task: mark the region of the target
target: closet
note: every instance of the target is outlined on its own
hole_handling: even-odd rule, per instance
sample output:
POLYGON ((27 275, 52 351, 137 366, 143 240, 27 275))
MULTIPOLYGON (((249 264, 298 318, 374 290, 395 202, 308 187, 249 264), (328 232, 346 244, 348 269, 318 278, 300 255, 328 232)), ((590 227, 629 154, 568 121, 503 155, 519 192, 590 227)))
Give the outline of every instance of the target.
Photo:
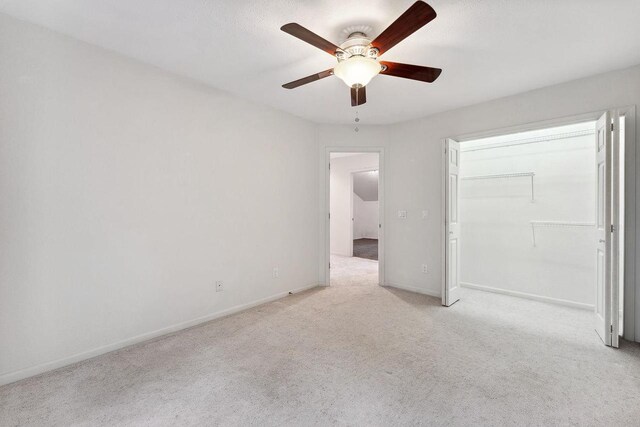
POLYGON ((593 310, 595 302, 595 290, 596 214, 595 121, 578 124, 477 140, 460 143, 459 193, 460 286, 533 298, 593 310))

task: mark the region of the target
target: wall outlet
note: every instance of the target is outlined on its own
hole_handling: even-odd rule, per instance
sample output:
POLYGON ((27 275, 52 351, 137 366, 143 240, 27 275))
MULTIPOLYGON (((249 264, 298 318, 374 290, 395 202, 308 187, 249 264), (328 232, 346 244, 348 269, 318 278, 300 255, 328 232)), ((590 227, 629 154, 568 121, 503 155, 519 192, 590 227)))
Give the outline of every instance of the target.
POLYGON ((220 292, 224 290, 224 286, 223 281, 219 280, 215 282, 215 284, 216 292, 220 292))
POLYGON ((427 274, 428 272, 428 268, 427 264, 422 264, 422 273, 427 274))
POLYGON ((398 213, 398 218, 401 219, 406 219, 407 217, 407 211, 405 210, 399 210, 398 213))
POLYGON ((272 274, 273 278, 279 278, 279 269, 276 267, 273 268, 273 272, 272 274))

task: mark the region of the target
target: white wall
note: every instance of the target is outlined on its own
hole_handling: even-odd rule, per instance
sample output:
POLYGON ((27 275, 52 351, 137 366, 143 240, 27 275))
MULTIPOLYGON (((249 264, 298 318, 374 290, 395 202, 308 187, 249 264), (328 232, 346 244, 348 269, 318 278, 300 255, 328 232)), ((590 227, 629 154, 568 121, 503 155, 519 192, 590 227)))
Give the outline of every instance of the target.
MULTIPOLYGON (((640 104, 640 65, 632 68, 608 73, 541 89, 387 127, 366 124, 366 115, 361 115, 360 131, 355 133, 352 126, 323 125, 319 127, 320 152, 331 146, 369 146, 384 147, 385 153, 385 282, 436 295, 441 293, 441 207, 441 140, 445 138, 509 128, 521 125, 603 110, 616 107, 640 104), (408 210, 407 220, 397 219, 397 210, 408 210), (421 263, 427 263, 429 274, 421 273, 421 263), (428 211, 426 220, 420 213, 424 210, 428 211)), ((634 326, 640 331, 640 289, 627 300, 637 304, 635 321, 624 327, 628 333, 634 326)), ((322 159, 319 163, 320 179, 320 201, 323 202, 325 169, 322 159)), ((636 235, 634 225, 627 221, 627 236, 638 242, 640 236, 636 235)), ((319 226, 321 237, 325 234, 324 210, 319 211, 319 226)), ((637 164, 630 164, 628 168, 633 186, 637 184, 635 180, 637 164)), ((627 263, 632 281, 638 263, 636 259, 627 263)), ((635 151, 638 137, 629 135, 632 142, 628 148, 635 151)), ((324 283, 324 270, 320 268, 321 280, 324 283)), ((326 262, 321 253, 320 266, 326 262)))
MULTIPOLYGON (((268 108, 258 106, 207 87, 0 14, 0 349, 0 383, 14 380, 202 320, 231 309, 282 294, 295 287, 325 282, 324 240, 326 219, 324 147, 335 146, 383 147, 385 154, 386 228, 385 232, 386 282, 439 296, 441 276, 441 139, 640 103, 640 66, 587 78, 392 126, 367 125, 364 115, 357 134, 352 126, 314 125, 268 108), (225 292, 212 292, 215 279, 225 280, 225 292), (273 266, 280 267, 280 279, 270 277, 273 266), (397 219, 397 210, 408 210, 408 219, 397 219), (423 262, 429 266, 429 274, 420 273, 423 262)), ((640 290, 627 299, 636 302, 638 316, 624 330, 640 329, 640 290)), ((628 237, 636 243, 635 218, 627 218, 628 237)), ((634 192, 636 164, 629 164, 629 191, 634 192)), ((637 259, 627 263, 629 281, 634 279, 637 259)), ((628 152, 635 152, 638 137, 631 134, 628 152)))
POLYGON ((557 128, 544 131, 522 133, 506 138, 492 138, 461 143, 460 171, 461 177, 469 177, 512 173, 533 172, 535 200, 531 202, 531 177, 491 179, 462 179, 460 183, 461 283, 472 287, 491 288, 509 292, 524 293, 564 303, 594 308, 596 267, 594 260, 598 241, 595 226, 596 191, 595 156, 595 122, 557 128), (588 227, 536 228, 536 246, 533 245, 531 221, 557 221, 594 224, 588 227), (534 137, 538 142, 528 142, 534 137), (489 146, 501 141, 500 145, 489 146))
POLYGON ((238 99, 210 88, 0 14, 0 383, 8 382, 202 320, 237 307, 285 294, 288 290, 318 283, 317 172, 318 152, 314 125, 286 114, 238 99), (225 292, 215 293, 214 280, 224 280, 225 292), (272 267, 279 266, 280 279, 272 279, 272 267))
POLYGON ((363 201, 354 191, 353 198, 353 211, 354 216, 353 233, 353 238, 356 239, 365 238, 374 239, 378 238, 378 218, 379 201, 363 201))
POLYGON ((341 157, 331 159, 330 184, 330 211, 331 215, 330 226, 330 253, 345 256, 352 256, 351 226, 352 174, 353 172, 366 169, 378 169, 378 153, 366 153, 351 156, 341 157))

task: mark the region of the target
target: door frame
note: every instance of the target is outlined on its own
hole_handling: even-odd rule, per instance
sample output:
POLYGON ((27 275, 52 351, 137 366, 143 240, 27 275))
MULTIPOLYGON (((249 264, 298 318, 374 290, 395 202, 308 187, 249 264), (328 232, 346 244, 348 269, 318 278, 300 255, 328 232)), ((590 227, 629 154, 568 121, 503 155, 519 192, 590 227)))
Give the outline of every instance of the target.
POLYGON ((324 281, 321 280, 321 285, 330 286, 330 271, 329 267, 330 257, 330 221, 329 217, 330 211, 330 157, 331 153, 378 153, 378 199, 379 205, 378 209, 379 221, 378 254, 378 284, 383 287, 385 283, 385 203, 384 191, 385 187, 385 164, 384 157, 385 151, 384 147, 360 146, 326 146, 324 152, 324 159, 323 163, 324 177, 324 193, 320 202, 323 228, 321 235, 323 238, 320 260, 320 265, 321 271, 324 271, 324 281))
MULTIPOLYGON (((352 219, 350 223, 350 235, 349 252, 353 258, 353 256, 354 225, 355 221, 354 212, 354 182, 355 174, 366 172, 378 171, 379 175, 379 168, 367 167, 369 168, 350 170, 350 214, 352 219)), ((380 217, 380 204, 378 199, 378 217, 380 217)), ((380 180, 378 176, 378 191, 380 191, 380 180)), ((380 232, 380 226, 377 233, 379 238, 380 232)), ((380 241, 378 238, 378 245, 380 246, 380 241)))
MULTIPOLYGON (((537 121, 495 129, 450 136, 450 138, 462 143, 466 141, 515 133, 598 120, 604 111, 610 111, 614 117, 625 116, 625 187, 624 270, 624 312, 623 338, 632 341, 640 341, 640 318, 635 316, 640 313, 640 289, 636 288, 636 272, 640 272, 640 251, 635 250, 640 244, 640 235, 636 235, 636 228, 640 220, 640 198, 636 194, 636 190, 640 191, 640 176, 637 172, 640 168, 640 156, 637 156, 636 137, 636 105, 628 105, 546 120, 537 121)), ((442 264, 444 265, 447 247, 445 239, 441 240, 441 248, 442 264)), ((441 187, 443 192, 446 188, 443 180, 441 187)), ((444 155, 440 166, 444 169, 444 155)), ((445 228, 443 216, 441 227, 445 228)))

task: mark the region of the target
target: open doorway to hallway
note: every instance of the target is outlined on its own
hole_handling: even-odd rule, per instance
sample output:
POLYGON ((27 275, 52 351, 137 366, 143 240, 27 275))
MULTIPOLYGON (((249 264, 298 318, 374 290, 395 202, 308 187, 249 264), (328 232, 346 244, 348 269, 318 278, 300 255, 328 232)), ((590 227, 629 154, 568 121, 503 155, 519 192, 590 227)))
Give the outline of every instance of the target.
POLYGON ((380 212, 379 190, 380 182, 379 153, 341 152, 339 153, 330 153, 329 186, 330 232, 330 285, 377 285, 379 281, 379 262, 380 246, 379 242, 380 212))

